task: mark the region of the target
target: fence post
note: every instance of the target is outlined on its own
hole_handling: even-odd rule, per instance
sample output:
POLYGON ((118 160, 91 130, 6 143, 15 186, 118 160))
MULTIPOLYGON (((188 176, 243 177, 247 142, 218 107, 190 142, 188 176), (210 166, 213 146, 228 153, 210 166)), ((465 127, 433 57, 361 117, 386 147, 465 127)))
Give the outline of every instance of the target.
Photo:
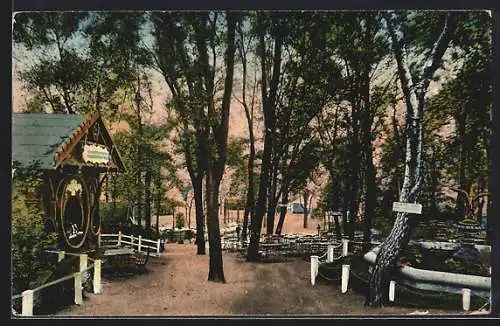
POLYGON ((118 236, 118 244, 120 247, 122 238, 122 233, 123 232, 119 231, 118 236))
POLYGON ((139 235, 138 240, 138 252, 141 252, 141 241, 142 237, 143 236, 139 235))
POLYGON ((329 263, 333 262, 334 248, 334 246, 332 245, 328 245, 327 252, 327 262, 329 263))
POLYGON ((101 235, 99 232, 98 237, 98 248, 102 247, 101 246, 101 235))
POLYGON ((82 277, 81 272, 76 272, 78 273, 74 273, 74 300, 75 304, 79 305, 82 304, 83 300, 82 291, 82 277))
POLYGON ((394 302, 395 298, 395 281, 393 280, 391 280, 389 286, 389 298, 390 302, 394 302))
POLYGON ((463 288, 462 291, 462 298, 463 310, 465 311, 469 311, 470 309, 470 302, 471 290, 466 288, 463 288))
POLYGON ((134 238, 133 234, 131 234, 130 239, 131 245, 133 249, 134 242, 134 238))
POLYGON ((342 255, 344 257, 346 257, 348 254, 348 246, 349 240, 347 239, 342 239, 343 246, 342 255))
POLYGON ((60 262, 64 259, 65 255, 65 251, 59 251, 58 254, 58 262, 60 262))
POLYGON ((342 265, 342 276, 341 287, 342 293, 346 293, 348 288, 349 275, 350 269, 350 265, 342 265))
POLYGON ((317 256, 312 256, 310 257, 311 261, 311 283, 314 287, 315 283, 315 280, 318 273, 318 269, 319 257, 317 256))
POLYGON ((33 294, 34 294, 33 290, 26 290, 22 292, 22 316, 33 316, 33 294))
POLYGON ((160 252, 160 239, 158 239, 157 242, 157 253, 159 256, 160 252))
POLYGON ((101 261, 100 259, 96 259, 94 262, 94 276, 93 285, 94 293, 98 294, 101 293, 101 261))
POLYGON ((88 259, 88 255, 86 254, 80 254, 80 264, 79 271, 81 272, 87 268, 88 259))

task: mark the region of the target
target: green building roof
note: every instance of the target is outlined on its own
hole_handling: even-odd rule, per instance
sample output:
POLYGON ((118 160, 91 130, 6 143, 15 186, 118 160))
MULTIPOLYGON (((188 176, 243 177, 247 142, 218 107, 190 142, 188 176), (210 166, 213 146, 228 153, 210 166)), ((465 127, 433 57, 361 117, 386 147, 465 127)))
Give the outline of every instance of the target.
POLYGON ((12 161, 18 161, 22 166, 27 166, 38 162, 41 169, 54 169, 54 158, 56 153, 62 150, 61 146, 69 139, 75 130, 87 121, 84 115, 52 114, 40 113, 12 113, 12 161))

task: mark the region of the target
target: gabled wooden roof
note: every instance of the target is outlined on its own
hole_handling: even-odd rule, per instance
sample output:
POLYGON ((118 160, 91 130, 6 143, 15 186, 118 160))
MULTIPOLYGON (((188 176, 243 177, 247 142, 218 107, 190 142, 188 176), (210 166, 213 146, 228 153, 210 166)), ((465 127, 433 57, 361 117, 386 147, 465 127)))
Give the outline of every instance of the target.
POLYGON ((34 113, 13 113, 12 118, 12 160, 16 161, 25 166, 38 163, 40 168, 45 170, 56 169, 66 162, 77 144, 86 136, 89 129, 95 124, 100 124, 103 138, 105 139, 106 145, 110 148, 111 160, 109 164, 90 164, 87 166, 95 166, 106 170, 125 171, 125 167, 121 158, 99 114, 88 116, 80 115, 58 114, 34 113))

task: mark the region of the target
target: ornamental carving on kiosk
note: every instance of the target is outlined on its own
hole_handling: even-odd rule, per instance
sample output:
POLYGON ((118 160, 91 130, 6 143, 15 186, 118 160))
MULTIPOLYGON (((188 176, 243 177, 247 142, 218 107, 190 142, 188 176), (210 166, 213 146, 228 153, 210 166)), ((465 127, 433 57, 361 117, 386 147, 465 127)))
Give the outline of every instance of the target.
POLYGON ((81 193, 82 191, 82 186, 77 180, 73 179, 72 179, 68 185, 66 189, 67 192, 70 193, 71 196, 76 196, 76 195, 81 193))

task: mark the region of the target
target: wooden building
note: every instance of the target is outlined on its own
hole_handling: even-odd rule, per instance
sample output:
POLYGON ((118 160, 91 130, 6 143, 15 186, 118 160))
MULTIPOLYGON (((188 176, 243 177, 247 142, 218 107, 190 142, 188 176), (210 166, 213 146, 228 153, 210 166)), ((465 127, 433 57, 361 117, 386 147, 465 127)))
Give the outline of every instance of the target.
POLYGON ((98 235, 100 231, 101 221, 99 213, 99 201, 102 183, 109 172, 125 172, 124 165, 108 131, 99 115, 85 116, 79 115, 32 113, 13 113, 12 126, 12 162, 21 167, 36 166, 42 173, 43 181, 35 195, 45 215, 48 231, 57 231, 60 248, 69 251, 83 251, 95 249, 98 245, 98 235))

